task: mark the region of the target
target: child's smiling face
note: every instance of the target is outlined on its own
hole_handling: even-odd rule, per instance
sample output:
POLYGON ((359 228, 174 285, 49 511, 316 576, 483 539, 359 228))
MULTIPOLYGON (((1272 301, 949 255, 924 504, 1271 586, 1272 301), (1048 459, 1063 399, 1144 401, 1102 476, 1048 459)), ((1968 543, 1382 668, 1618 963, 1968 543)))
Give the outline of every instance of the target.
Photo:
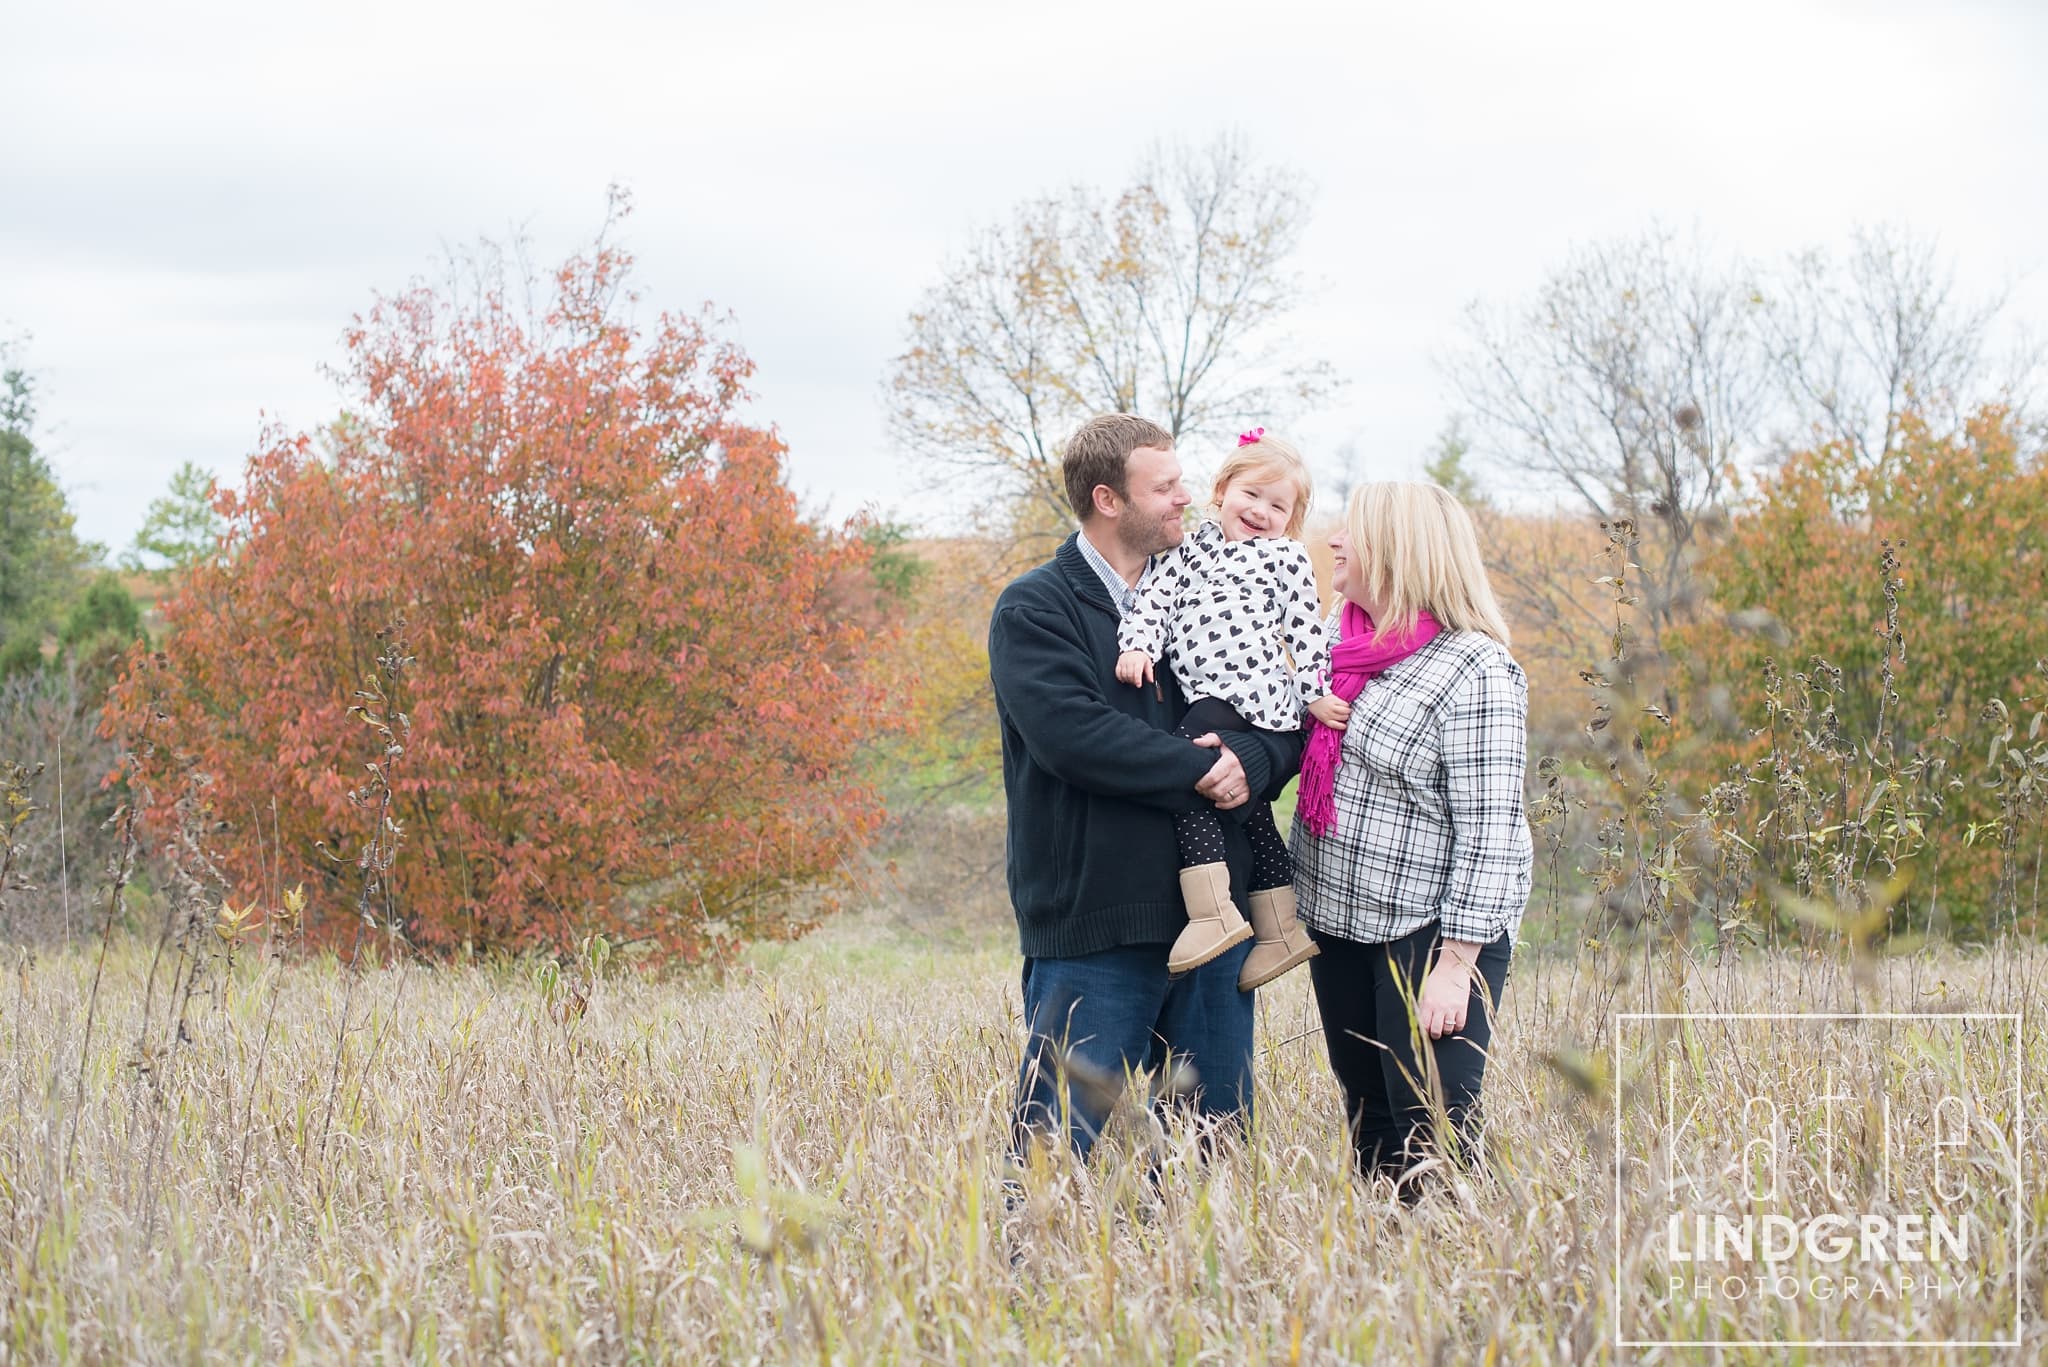
POLYGON ((1228 542, 1260 537, 1278 537, 1286 535, 1293 517, 1299 493, 1293 480, 1279 470, 1252 470, 1239 475, 1223 490, 1219 503, 1219 521, 1228 542))

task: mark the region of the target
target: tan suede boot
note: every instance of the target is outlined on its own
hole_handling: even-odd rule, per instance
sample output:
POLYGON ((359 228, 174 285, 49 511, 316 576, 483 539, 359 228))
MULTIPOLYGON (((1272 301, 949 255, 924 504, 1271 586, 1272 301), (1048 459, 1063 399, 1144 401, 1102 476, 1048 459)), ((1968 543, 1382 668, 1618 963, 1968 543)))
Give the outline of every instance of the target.
POLYGON ((1252 936, 1253 930, 1232 901, 1228 866, 1217 862, 1184 868, 1180 872, 1180 882, 1190 921, 1169 952, 1168 973, 1178 975, 1207 963, 1252 936))
POLYGON ((1269 982, 1318 954, 1319 948, 1296 919, 1296 897, 1291 885, 1254 891, 1250 894, 1250 921, 1256 935, 1256 942, 1241 972, 1239 986, 1241 991, 1250 991, 1269 982))

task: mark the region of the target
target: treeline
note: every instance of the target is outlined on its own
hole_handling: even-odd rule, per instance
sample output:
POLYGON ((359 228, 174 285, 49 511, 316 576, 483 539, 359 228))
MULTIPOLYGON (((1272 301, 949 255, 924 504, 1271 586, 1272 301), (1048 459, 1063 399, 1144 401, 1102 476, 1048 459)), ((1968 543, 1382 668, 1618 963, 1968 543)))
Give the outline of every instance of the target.
MULTIPOLYGON (((977 236, 914 309, 886 386, 899 447, 954 476, 975 525, 930 540, 873 518, 833 526, 799 509, 777 435, 740 417, 752 365, 714 314, 637 316, 630 257, 605 237, 545 278, 514 271, 489 248, 455 263, 445 282, 382 298, 347 330, 341 416, 315 431, 268 431, 231 489, 188 467, 154 508, 121 579, 81 540, 34 436, 33 385, 17 357, 7 365, 0 555, 0 762, 10 795, 0 877, 0 932, 74 939, 117 922, 194 935, 219 915, 234 935, 293 905, 308 941, 444 954, 569 951, 596 935, 690 962, 811 925, 891 811, 994 803, 997 750, 982 634, 995 591, 1071 526, 1057 490, 1058 440, 1083 413, 1111 407, 1164 417, 1194 474, 1231 433, 1328 403, 1342 377, 1286 340, 1304 286, 1288 265, 1311 199, 1304 181, 1230 141, 1151 154, 1122 189, 1041 196, 977 236), (130 587, 162 596, 146 620, 130 587)), ((1465 345, 1444 362, 1459 410, 1424 468, 1475 506, 1533 685, 1531 793, 1551 909, 1531 932, 1576 937, 1655 925, 1690 940, 2042 930, 2048 538, 2048 486, 2032 356, 2002 351, 2002 302, 1964 299, 1932 248, 1899 233, 1864 234, 1851 257, 1744 263, 1658 231, 1579 251, 1526 298, 1473 307, 1465 345)), ((1414 455, 1316 451, 1325 523, 1362 472, 1399 473, 1414 455)))
MULTIPOLYGON (((1974 935, 2013 925, 2039 933, 2048 766, 2041 716, 2048 652, 2041 362, 1999 295, 1971 296, 1930 241, 1892 227, 1859 231, 1846 254, 1812 250, 1759 262, 1656 228, 1575 251, 1526 297, 1473 303, 1461 342, 1441 363, 1456 410, 1422 468, 1477 508, 1533 688, 1532 795, 1554 843, 1550 885, 1567 935, 1654 922, 1686 935, 1771 938, 1823 903, 1848 924, 1882 902, 1885 928, 1974 935)), ((1057 495, 1057 436, 1086 408, 1118 407, 1167 417, 1194 475, 1239 426, 1283 422, 1329 400, 1332 369, 1287 347, 1283 325, 1303 289, 1287 264, 1309 202, 1305 182, 1228 141, 1153 154, 1120 192, 1073 190, 1032 200, 976 237, 914 311, 890 384, 896 433, 908 448, 981 475, 983 532, 953 544, 950 605, 918 630, 969 654, 989 597, 1007 574, 1071 527, 1057 495)), ((978 670, 940 674, 926 720, 968 764, 987 764, 992 722, 978 670)), ((1315 451, 1326 524, 1355 479, 1413 471, 1412 453, 1315 451)))
MULTIPOLYGON (((1821 442, 1743 477, 1693 544, 1676 603, 1653 633, 1649 537, 1630 515, 1514 511, 1469 480, 1498 582, 1509 584, 1517 652, 1532 676, 1530 795, 1545 863, 1535 936, 1595 939, 1653 924, 1692 940, 1765 943, 1850 932, 1903 947, 1911 934, 1973 939, 2007 930, 2042 935, 2048 817, 2048 464, 2039 432, 2007 406, 1989 405, 1949 421, 1904 409, 1889 457, 1866 463, 1848 441, 1821 442)), ((975 799, 997 760, 981 637, 994 591, 1023 556, 1006 540, 965 536, 928 544, 929 572, 908 608, 902 650, 921 652, 921 710, 900 745, 899 801, 975 799)))

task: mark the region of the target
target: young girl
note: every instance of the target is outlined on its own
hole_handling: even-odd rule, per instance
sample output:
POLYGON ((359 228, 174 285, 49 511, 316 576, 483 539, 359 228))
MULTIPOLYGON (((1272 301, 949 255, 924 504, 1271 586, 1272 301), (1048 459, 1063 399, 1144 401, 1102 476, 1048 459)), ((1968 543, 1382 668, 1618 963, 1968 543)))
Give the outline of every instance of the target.
MULTIPOLYGON (((1260 428, 1239 436, 1238 447, 1216 476, 1209 517, 1177 548, 1161 556, 1120 628, 1117 678, 1138 687, 1153 680, 1156 660, 1168 661, 1190 705, 1177 734, 1190 738, 1225 729, 1297 730, 1305 703, 1321 716, 1329 654, 1312 565, 1298 537, 1313 491, 1299 451, 1260 428)), ((1169 973, 1186 973, 1256 934, 1256 943, 1239 977, 1240 990, 1250 991, 1314 956, 1318 949, 1296 922, 1291 863, 1268 806, 1256 803, 1246 826, 1254 857, 1249 925, 1233 903, 1219 814, 1207 807, 1175 817, 1189 921, 1169 953, 1169 973)))

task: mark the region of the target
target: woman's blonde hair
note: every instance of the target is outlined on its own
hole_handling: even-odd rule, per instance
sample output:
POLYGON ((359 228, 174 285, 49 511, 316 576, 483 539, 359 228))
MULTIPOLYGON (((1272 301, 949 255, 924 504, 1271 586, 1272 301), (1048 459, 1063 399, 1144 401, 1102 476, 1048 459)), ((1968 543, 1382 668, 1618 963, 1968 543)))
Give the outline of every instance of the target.
POLYGON ((1470 514, 1454 496, 1434 484, 1400 481, 1364 483, 1352 492, 1344 522, 1354 573, 1384 614, 1374 625, 1380 630, 1405 631, 1412 627, 1420 611, 1428 610, 1445 630, 1479 632, 1507 647, 1510 634, 1491 586, 1470 514))
POLYGON ((1257 440, 1237 446, 1217 472, 1212 489, 1211 511, 1220 509, 1225 491, 1240 476, 1256 473, 1289 480, 1296 487, 1297 499, 1285 531, 1287 538, 1298 539, 1313 498, 1313 484, 1306 462, 1297 448, 1283 439, 1262 434, 1257 440))

